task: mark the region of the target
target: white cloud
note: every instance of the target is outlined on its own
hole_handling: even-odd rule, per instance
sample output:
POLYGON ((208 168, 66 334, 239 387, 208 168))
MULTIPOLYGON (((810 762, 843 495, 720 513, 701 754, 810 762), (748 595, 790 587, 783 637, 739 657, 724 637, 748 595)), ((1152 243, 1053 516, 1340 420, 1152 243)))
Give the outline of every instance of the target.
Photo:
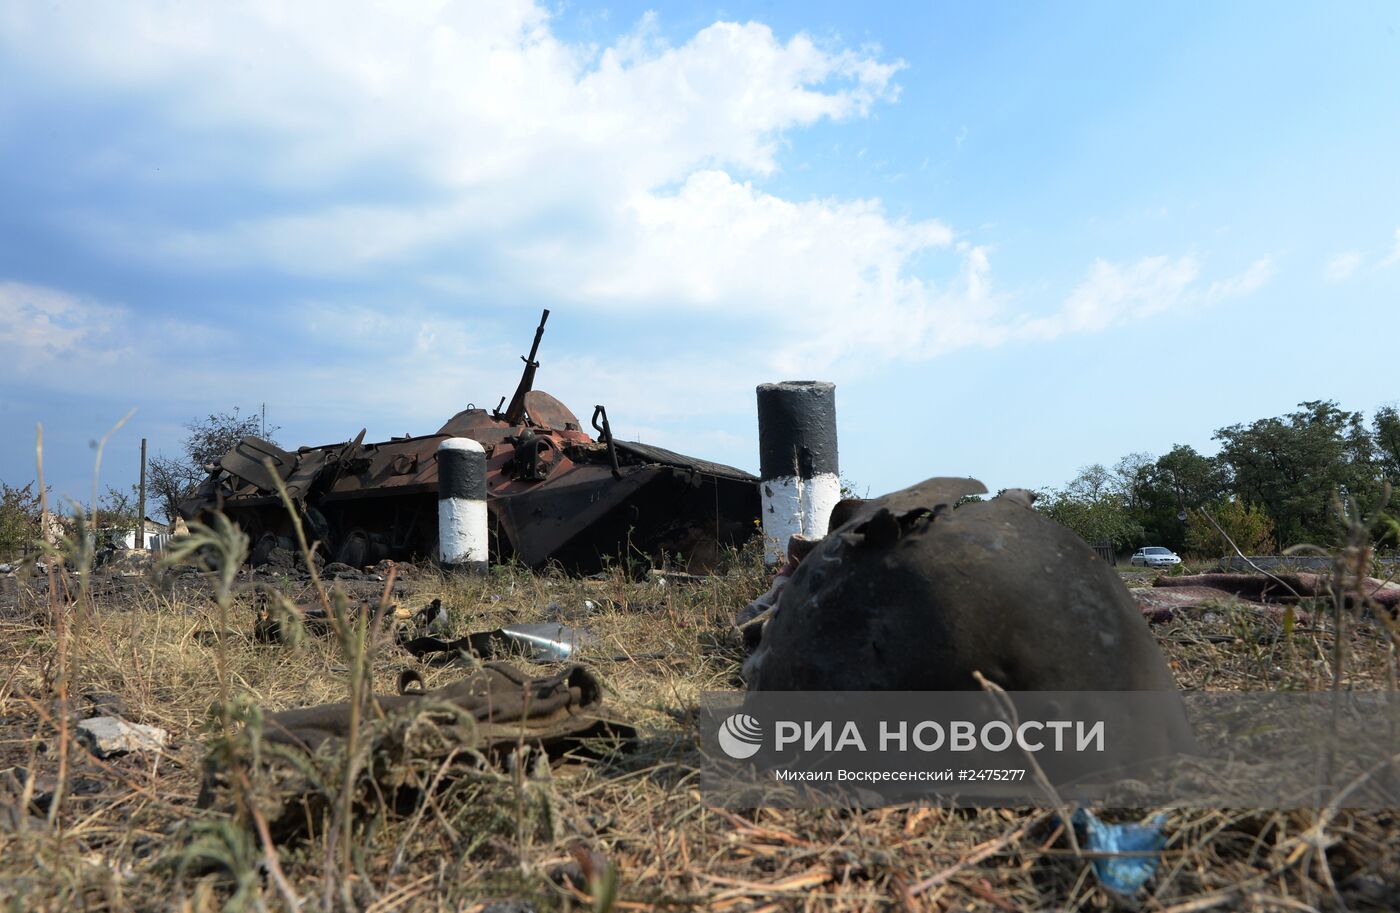
POLYGON ((1394 246, 1392 252, 1378 265, 1382 268, 1387 268, 1400 262, 1400 228, 1396 228, 1394 246))
POLYGON ((1057 313, 1024 321, 1016 327, 1016 336, 1047 340, 1070 332, 1092 332, 1203 304, 1212 304, 1249 295, 1265 285, 1274 273, 1270 259, 1258 259, 1237 275, 1200 286, 1200 265, 1194 257, 1186 256, 1175 259, 1157 256, 1141 259, 1127 266, 1096 259, 1085 279, 1073 290, 1057 313))
POLYGON ((1324 269, 1324 277, 1331 282, 1341 282, 1351 277, 1361 265, 1363 258, 1360 252, 1354 251, 1346 251, 1331 258, 1327 263, 1324 269))
POLYGON ((12 7, 0 21, 0 40, 50 80, 83 86, 93 83, 161 104, 167 119, 193 134, 243 128, 276 142, 278 155, 268 157, 257 145, 250 147, 244 163, 268 180, 324 181, 366 164, 408 171, 437 185, 468 188, 530 177, 549 187, 555 178, 588 174, 608 188, 619 182, 647 187, 684 178, 694 167, 722 165, 762 174, 773 170, 783 129, 864 114, 875 101, 894 97, 893 75, 903 64, 879 61, 867 53, 824 49, 803 34, 782 42, 762 23, 716 22, 676 48, 656 38, 651 20, 600 53, 555 37, 546 12, 529 1, 346 3, 323 2, 214 5, 143 2, 84 9, 59 4, 12 7))
POLYGON ((0 357, 12 377, 32 376, 37 372, 49 373, 54 387, 65 376, 92 365, 107 366, 115 363, 123 353, 119 347, 99 344, 102 340, 110 340, 118 325, 122 311, 49 288, 16 282, 0 282, 0 323, 6 330, 0 337, 0 357))
POLYGON ((1057 313, 1025 322, 1019 329, 1021 335, 1033 338, 1051 339, 1068 332, 1098 331, 1113 325, 1139 320, 1161 313, 1182 301, 1188 289, 1199 277, 1199 265, 1192 256, 1175 259, 1159 256, 1145 258, 1125 267, 1100 260, 1094 261, 1087 278, 1075 288, 1057 313))
MULTIPOLYGON (((209 6, 151 1, 117 5, 11 4, 0 10, 0 52, 60 93, 114 95, 153 123, 138 135, 168 139, 175 175, 195 191, 254 188, 243 214, 209 226, 158 215, 93 210, 67 213, 67 225, 108 251, 178 269, 363 279, 411 287, 571 302, 591 311, 659 313, 674 321, 743 322, 754 342, 716 356, 689 351, 696 368, 738 378, 745 363, 764 373, 803 373, 894 358, 921 359, 964 347, 1098 330, 1182 306, 1248 294, 1268 280, 1268 262, 1205 286, 1195 258, 1150 257, 1128 265, 1097 262, 1052 315, 1013 313, 1015 297, 997 290, 988 246, 972 244, 939 220, 893 217, 878 199, 783 199, 757 183, 777 170, 788 131, 860 116, 897 97, 896 74, 903 65, 871 51, 825 46, 801 34, 783 41, 762 23, 716 22, 675 47, 661 39, 651 16, 608 48, 582 47, 558 38, 547 13, 531 2, 272 3, 209 6)), ((413 331, 395 350, 451 373, 452 354, 430 344, 453 319, 425 308, 395 311, 393 324, 413 331)), ((285 316, 388 343, 381 317, 326 320, 320 305, 301 303, 285 316)), ((150 164, 115 137, 93 159, 136 180, 150 164)), ((60 323, 49 346, 71 342, 60 323)))
POLYGON ((951 230, 937 221, 907 222, 888 219, 877 200, 792 202, 767 194, 716 170, 693 173, 674 194, 639 193, 617 209, 614 230, 594 245, 546 252, 524 247, 516 254, 531 261, 546 253, 567 256, 546 279, 558 294, 570 294, 603 307, 627 307, 655 300, 682 300, 702 308, 750 314, 757 309, 791 316, 800 307, 804 321, 817 321, 832 309, 854 306, 874 287, 895 283, 912 256, 932 248, 947 247, 954 240, 951 230))
POLYGON ((1225 279, 1212 282, 1202 296, 1202 300, 1208 304, 1247 296, 1259 290, 1271 280, 1275 272, 1272 258, 1266 257, 1253 261, 1241 274, 1225 279))

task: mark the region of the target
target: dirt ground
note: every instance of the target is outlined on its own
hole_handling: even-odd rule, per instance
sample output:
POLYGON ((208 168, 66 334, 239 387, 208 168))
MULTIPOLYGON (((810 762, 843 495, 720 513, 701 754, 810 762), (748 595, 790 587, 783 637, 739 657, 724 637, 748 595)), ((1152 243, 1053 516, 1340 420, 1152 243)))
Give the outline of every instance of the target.
MULTIPOLYGON (((1074 852, 1054 812, 901 807, 878 810, 719 810, 700 801, 695 710, 700 692, 740 688, 741 649, 729 624, 736 609, 767 587, 760 563, 750 554, 704 581, 634 581, 620 573, 587 581, 499 568, 486 578, 448 578, 422 570, 395 581, 389 597, 410 610, 442 598, 457 635, 519 621, 565 618, 594 632, 580 659, 604 680, 611 706, 641 729, 634 752, 565 767, 471 772, 445 782, 429 802, 398 810, 384 804, 358 818, 351 853, 330 845, 327 833, 280 843, 273 870, 258 835, 221 812, 197 808, 202 768, 224 704, 273 710, 346 699, 350 656, 333 635, 309 636, 296 646, 254 640, 254 592, 245 574, 222 609, 207 582, 184 575, 95 576, 71 605, 31 590, 36 580, 11 581, 0 599, 0 813, 0 910, 179 910, 270 909, 447 910, 643 909, 766 910, 1390 910, 1400 908, 1400 826, 1393 812, 1171 811, 1161 867, 1137 896, 1121 899, 1097 885, 1090 861, 1074 852), (65 669, 70 719, 102 706, 170 732, 166 751, 99 760, 58 738, 64 705, 54 696, 65 669), (62 775, 67 790, 54 813, 52 793, 62 775)), ((1182 688, 1222 690, 1323 689, 1331 685, 1332 627, 1326 616, 1285 638, 1280 619, 1226 603, 1152 627, 1182 688)), ((1393 687, 1395 656, 1378 629, 1365 622, 1350 626, 1347 686, 1366 689, 1393 687)), ((461 677, 462 667, 428 668, 388 642, 367 659, 375 691, 390 692, 400 671, 419 668, 429 688, 461 677)), ((254 581, 306 606, 320 597, 304 578, 266 577, 254 581)), ((327 581, 327 585, 377 602, 386 580, 327 581)), ((1132 571, 1130 586, 1150 581, 1150 572, 1132 571)), ((542 676, 560 666, 531 664, 542 676)))

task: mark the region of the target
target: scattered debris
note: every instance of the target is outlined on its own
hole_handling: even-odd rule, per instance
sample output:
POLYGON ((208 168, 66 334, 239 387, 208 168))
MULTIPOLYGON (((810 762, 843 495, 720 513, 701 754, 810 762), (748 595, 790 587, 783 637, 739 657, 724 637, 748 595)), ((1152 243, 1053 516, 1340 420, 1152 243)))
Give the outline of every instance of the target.
POLYGON ((663 570, 652 570, 650 576, 653 582, 660 586, 687 585, 691 586, 708 584, 713 580, 713 576, 708 574, 700 574, 663 570))
POLYGON ((1166 839, 1164 831, 1167 816, 1160 814, 1143 823, 1112 824, 1103 822, 1090 811, 1082 808, 1073 812, 1072 821, 1085 835, 1084 848, 1090 852, 1104 854, 1093 859, 1093 866, 1101 885, 1114 893, 1127 896, 1141 888, 1157 869, 1166 839))
POLYGON ((599 611, 605 603, 615 608, 619 607, 615 601, 604 597, 600 597, 601 602, 590 599, 585 599, 575 607, 565 605, 556 600, 552 600, 547 604, 543 613, 544 620, 555 622, 565 622, 583 619, 591 616, 599 611))
POLYGON ((94 565, 109 573, 125 576, 141 576, 151 573, 156 566, 157 556, 144 549, 109 548, 99 550, 95 556, 94 565))
POLYGON ((563 661, 575 656, 580 648, 594 640, 589 630, 554 622, 512 624, 495 630, 471 634, 459 639, 448 641, 432 636, 419 637, 402 643, 403 648, 419 659, 435 656, 450 660, 462 652, 485 658, 520 656, 539 662, 554 662, 563 661))
MULTIPOLYGON (((57 779, 49 773, 35 772, 31 783, 31 771, 21 765, 0 770, 0 831, 17 828, 21 819, 27 817, 27 826, 44 828, 47 823, 42 816, 47 814, 57 790, 57 779), (23 806, 26 815, 19 814, 23 806), (24 806, 26 795, 28 804, 24 806)), ((78 775, 68 777, 63 794, 69 798, 82 798, 96 796, 104 792, 105 784, 95 777, 78 775)))
POLYGON ((372 579, 374 575, 338 562, 333 562, 322 568, 322 574, 326 579, 335 580, 361 580, 372 579))
POLYGON ((105 758, 131 752, 159 750, 167 744, 168 731, 157 727, 131 723, 116 717, 104 716, 83 720, 77 724, 78 736, 98 758, 105 758))
POLYGON ((442 607, 441 599, 435 597, 427 606, 411 617, 421 633, 428 636, 439 637, 451 637, 451 631, 449 615, 442 607))
MULTIPOLYGON (((1288 609, 1278 604, 1266 604, 1242 598, 1230 591, 1211 587, 1191 585, 1166 587, 1133 587, 1130 591, 1148 622, 1155 625, 1173 621, 1180 613, 1196 611, 1205 612, 1226 609, 1248 612, 1281 620, 1288 609)), ((1311 624, 1311 613, 1295 610, 1295 622, 1311 624)))
MULTIPOLYGON (((286 638, 281 621, 274 612, 269 594, 261 590, 256 594, 253 639, 260 643, 284 643, 286 638)), ((306 632, 318 636, 329 634, 331 630, 330 619, 324 606, 320 602, 285 605, 287 611, 297 616, 306 632)), ((379 595, 372 598, 359 598, 349 602, 346 609, 349 617, 355 618, 366 612, 372 618, 380 612, 379 595)), ((396 604, 392 602, 383 612, 385 624, 391 617, 400 617, 396 604)), ((345 598, 344 594, 336 592, 331 594, 332 599, 345 598)), ((395 600, 402 595, 396 591, 395 600)))
POLYGON ((565 660, 575 655, 581 646, 591 642, 592 636, 588 630, 557 623, 546 622, 542 623, 525 623, 509 625, 486 635, 492 645, 502 645, 508 654, 521 653, 537 661, 551 662, 565 660))
MULTIPOLYGON (((548 678, 534 679, 507 663, 492 662, 453 684, 429 691, 406 690, 397 696, 378 695, 372 699, 379 714, 386 716, 397 713, 438 712, 447 704, 476 720, 477 744, 468 746, 488 753, 522 744, 538 746, 554 757, 586 738, 613 736, 630 739, 636 734, 629 725, 608 718, 604 712, 601 685, 589 670, 577 665, 548 678)), ((339 703, 272 713, 264 718, 264 739, 314 750, 327 741, 346 738, 351 716, 349 704, 339 703)))
POLYGON ((436 451, 448 437, 468 437, 486 448, 492 559, 514 558, 531 568, 553 563, 586 574, 623 555, 645 554, 656 561, 682 559, 690 570, 712 568, 726 548, 741 546, 755 531, 760 501, 756 477, 740 470, 643 444, 615 440, 603 406, 595 407, 592 422, 598 439, 588 435, 578 417, 551 395, 532 389, 538 364, 534 359, 545 326, 542 318, 522 376, 508 407, 489 410, 468 406, 431 435, 397 437, 380 443, 364 443, 365 432, 344 443, 286 451, 258 437, 246 437, 220 459, 194 496, 179 508, 187 520, 221 509, 240 525, 251 541, 250 565, 274 570, 295 568, 294 533, 277 489, 280 484, 296 506, 308 536, 318 542, 327 559, 355 571, 388 559, 436 558, 438 527, 436 451))
MULTIPOLYGON (((1160 576, 1153 585, 1162 588, 1185 587, 1207 587, 1259 603, 1272 602, 1287 603, 1305 599, 1332 598, 1332 577, 1313 573, 1300 573, 1267 575, 1256 573, 1210 573, 1176 577, 1160 576)), ((1344 595, 1349 605, 1359 601, 1369 606, 1387 609, 1393 613, 1400 609, 1400 584, 1367 576, 1356 583, 1358 591, 1349 591, 1344 595)))
MULTIPOLYGON (((458 774, 478 769, 478 759, 499 763, 518 751, 536 753, 551 760, 586 757, 628 746, 636 739, 636 728, 612 716, 604 704, 602 686, 590 671, 576 665, 547 678, 533 678, 506 663, 487 663, 456 683, 425 691, 416 672, 401 675, 399 695, 374 695, 367 717, 359 720, 358 736, 366 761, 361 773, 375 784, 364 794, 393 795, 400 789, 423 790, 452 779, 447 767, 455 761, 458 774)), ((344 751, 356 716, 347 702, 273 712, 262 717, 261 742, 279 748, 261 753, 270 782, 277 783, 283 810, 272 823, 274 832, 284 836, 303 827, 328 800, 307 772, 318 763, 342 770, 344 751)), ((211 755, 206 764, 199 806, 219 805, 227 799, 225 773, 211 755)))

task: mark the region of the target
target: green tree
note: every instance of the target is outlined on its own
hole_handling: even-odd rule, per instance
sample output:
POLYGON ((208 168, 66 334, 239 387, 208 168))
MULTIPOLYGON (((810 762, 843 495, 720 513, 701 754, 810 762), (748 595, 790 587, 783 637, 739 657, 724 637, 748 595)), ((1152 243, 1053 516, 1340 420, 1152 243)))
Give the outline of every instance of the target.
POLYGON ((1143 530, 1129 509, 1124 495, 1113 486, 1111 474, 1099 463, 1082 468, 1078 475, 1061 489, 1042 494, 1035 504, 1036 508, 1076 533, 1087 542, 1093 544, 1107 542, 1120 550, 1131 546, 1142 536, 1143 530))
POLYGON ((1180 550, 1185 546, 1186 524, 1182 515, 1190 506, 1217 501, 1229 488, 1229 474, 1217 458, 1203 456, 1188 445, 1176 445, 1166 454, 1154 460, 1149 454, 1131 453, 1118 462, 1114 470, 1116 484, 1132 517, 1142 529, 1140 544, 1158 545, 1180 550))
POLYGON ((1234 492, 1242 501, 1262 505, 1274 522, 1280 547, 1308 541, 1327 545, 1337 532, 1332 508, 1339 491, 1349 509, 1368 513, 1380 507, 1381 484, 1376 443, 1366 428, 1361 414, 1342 410, 1332 401, 1311 401, 1300 404, 1299 410, 1282 417, 1262 419, 1247 425, 1239 424, 1218 430, 1214 437, 1222 443, 1220 457, 1232 471, 1234 492))
MULTIPOLYGON (((137 503, 138 497, 137 486, 133 485, 130 490, 125 491, 109 486, 106 492, 99 503, 96 513, 95 521, 98 528, 120 532, 137 529, 137 503)), ((92 523, 95 518, 88 518, 86 522, 92 523)))
POLYGON ((1211 557, 1232 555, 1234 551, 1230 541, 1246 555, 1270 554, 1275 550, 1273 522, 1262 507, 1232 498, 1224 501, 1194 509, 1189 512, 1185 542, 1186 551, 1200 556, 1211 557))
POLYGON ((41 519, 40 498, 33 482, 19 488, 0 482, 0 557, 13 557, 41 538, 41 519))
POLYGON ((1372 436, 1375 452, 1377 468, 1383 478, 1389 481, 1393 487, 1400 487, 1400 413, 1394 404, 1377 409, 1372 421, 1372 436))

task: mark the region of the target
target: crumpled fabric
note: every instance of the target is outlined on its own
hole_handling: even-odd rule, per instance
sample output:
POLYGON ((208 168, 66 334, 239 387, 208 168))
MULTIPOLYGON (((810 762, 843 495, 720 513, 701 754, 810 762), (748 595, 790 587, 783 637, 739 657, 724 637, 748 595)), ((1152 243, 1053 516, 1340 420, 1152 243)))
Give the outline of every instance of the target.
MULTIPOLYGON (((410 671, 400 678, 400 695, 375 695, 361 724, 363 762, 356 787, 357 803, 383 801, 383 797, 424 791, 439 765, 454 759, 455 767, 467 770, 502 761, 518 750, 534 751, 554 760, 586 756, 596 747, 625 747, 636 739, 636 728, 612 715, 604 704, 602 685, 589 670, 576 665, 548 677, 534 678, 504 662, 487 663, 457 682, 432 690, 406 690, 405 685, 418 677, 410 671)), ((350 723, 350 704, 343 702, 267 713, 260 721, 259 803, 277 839, 301 832, 327 807, 328 796, 343 787, 333 780, 344 770, 350 723)), ((206 762, 199 802, 201 808, 229 804, 229 780, 212 753, 206 762)))
POLYGON ((1104 856, 1091 860, 1100 884, 1109 890, 1122 895, 1131 895, 1141 888, 1154 873, 1160 862, 1160 853, 1167 840, 1164 830, 1166 815, 1158 814, 1144 823, 1109 824, 1102 821, 1087 809, 1077 809, 1071 821, 1084 833, 1084 849, 1097 853, 1145 854, 1141 855, 1104 856))
MULTIPOLYGON (((522 743, 555 754, 582 739, 612 734, 626 738, 635 737, 635 731, 624 723, 606 718, 603 711, 602 688, 595 676, 582 666, 573 666, 553 676, 534 678, 504 662, 489 663, 457 682, 429 691, 410 691, 397 695, 376 695, 372 702, 382 716, 448 704, 467 712, 476 722, 476 744, 471 747, 485 752, 522 743)), ((328 741, 347 738, 350 716, 348 702, 269 713, 263 720, 264 741, 287 744, 315 751, 328 741)))

